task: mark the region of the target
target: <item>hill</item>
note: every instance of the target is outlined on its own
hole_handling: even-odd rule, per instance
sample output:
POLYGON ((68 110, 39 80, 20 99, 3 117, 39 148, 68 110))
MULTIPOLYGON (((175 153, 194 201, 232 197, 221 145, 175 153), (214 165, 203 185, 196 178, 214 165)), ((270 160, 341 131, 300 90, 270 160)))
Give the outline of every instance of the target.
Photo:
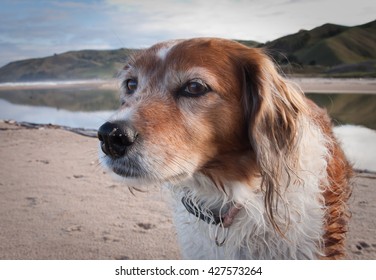
MULTIPOLYGON (((296 33, 263 44, 253 41, 237 41, 250 47, 263 47, 281 66, 283 70, 289 74, 298 75, 316 75, 350 77, 367 76, 376 78, 376 21, 357 26, 350 27, 332 24, 325 24, 311 30, 302 30, 296 33)), ((0 82, 32 81, 51 80, 93 79, 97 78, 102 79, 113 77, 121 67, 123 62, 133 49, 119 49, 117 50, 92 50, 72 51, 43 58, 31 59, 12 62, 0 68, 0 82)))
POLYGON ((121 66, 126 58, 133 50, 129 49, 119 49, 117 50, 92 50, 72 51, 43 58, 30 59, 12 62, 0 68, 0 82, 30 81, 53 80, 59 80, 109 78, 113 77, 121 66))
POLYGON ((350 27, 332 24, 326 24, 308 31, 306 30, 301 30, 297 33, 291 35, 285 36, 263 45, 279 64, 283 65, 293 65, 304 68, 314 70, 315 66, 320 71, 330 74, 350 73, 361 72, 370 74, 371 76, 376 74, 376 21, 357 26, 350 27))

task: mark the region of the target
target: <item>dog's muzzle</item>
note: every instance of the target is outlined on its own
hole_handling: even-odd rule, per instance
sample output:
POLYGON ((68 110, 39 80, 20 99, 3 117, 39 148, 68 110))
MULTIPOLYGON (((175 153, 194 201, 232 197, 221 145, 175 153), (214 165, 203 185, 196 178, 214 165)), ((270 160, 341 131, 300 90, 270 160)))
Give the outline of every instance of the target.
POLYGON ((101 148, 104 153, 112 158, 119 158, 125 156, 129 150, 131 146, 135 144, 138 134, 136 130, 126 122, 106 122, 99 128, 98 133, 98 140, 99 138, 101 148))

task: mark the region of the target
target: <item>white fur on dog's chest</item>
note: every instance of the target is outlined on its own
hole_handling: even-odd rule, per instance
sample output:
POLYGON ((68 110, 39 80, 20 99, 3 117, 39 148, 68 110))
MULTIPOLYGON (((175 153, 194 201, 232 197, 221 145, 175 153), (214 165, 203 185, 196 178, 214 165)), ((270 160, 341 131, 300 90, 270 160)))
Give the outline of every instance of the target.
MULTIPOLYGON (((270 223, 266 215, 263 198, 261 192, 253 195, 248 201, 243 202, 243 208, 237 216, 234 222, 229 228, 225 229, 219 225, 209 224, 190 214, 181 202, 181 196, 177 195, 174 204, 174 220, 176 227, 183 258, 190 259, 315 259, 320 253, 320 238, 322 235, 323 227, 322 223, 324 212, 317 200, 317 193, 312 193, 309 200, 305 195, 305 201, 291 201, 290 206, 294 205, 302 211, 290 212, 290 223, 284 237, 277 232, 270 223), (225 240, 223 246, 216 245, 216 238, 220 242, 225 240)), ((299 198, 298 193, 291 193, 291 199, 299 198)))

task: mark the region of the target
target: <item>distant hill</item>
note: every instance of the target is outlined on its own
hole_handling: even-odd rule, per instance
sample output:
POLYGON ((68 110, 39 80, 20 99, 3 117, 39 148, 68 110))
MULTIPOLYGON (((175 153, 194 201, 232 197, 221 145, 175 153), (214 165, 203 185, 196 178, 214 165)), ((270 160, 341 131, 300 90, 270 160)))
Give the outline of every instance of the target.
POLYGON ((12 62, 0 68, 0 82, 31 81, 52 80, 93 79, 100 78, 104 79, 113 77, 121 67, 128 55, 135 50, 127 49, 120 49, 116 50, 92 50, 72 51, 43 58, 30 59, 12 62))
POLYGON ((307 66, 313 70, 314 67, 325 66, 318 69, 329 74, 353 73, 357 73, 361 72, 375 76, 376 72, 376 20, 366 24, 350 27, 332 24, 326 24, 308 31, 303 29, 297 33, 279 38, 263 45, 280 65, 284 65, 288 64, 298 66, 297 68, 307 66))
MULTIPOLYGON (((241 43, 250 47, 263 47, 281 66, 283 70, 289 74, 298 75, 314 75, 348 77, 356 77, 363 76, 376 77, 376 20, 366 24, 350 27, 332 24, 325 24, 311 30, 302 30, 296 33, 263 44, 253 41, 237 40, 241 43)), ((128 49, 119 49, 117 50, 92 50, 72 51, 43 58, 31 59, 12 62, 0 68, 0 82, 82 79, 109 78, 114 76, 121 67, 127 56, 134 50, 128 49)))
POLYGON ((249 40, 235 40, 238 42, 245 45, 245 46, 249 47, 254 48, 258 47, 262 45, 260 42, 249 40))

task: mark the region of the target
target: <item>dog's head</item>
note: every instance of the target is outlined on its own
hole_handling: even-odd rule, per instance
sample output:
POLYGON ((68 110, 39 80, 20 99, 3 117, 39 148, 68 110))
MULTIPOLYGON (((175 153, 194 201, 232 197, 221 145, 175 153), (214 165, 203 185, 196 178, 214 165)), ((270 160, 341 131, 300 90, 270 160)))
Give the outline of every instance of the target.
POLYGON ((129 179, 148 183, 184 180, 198 173, 206 175, 219 186, 229 181, 248 181, 257 175, 261 175, 266 183, 272 185, 274 180, 283 168, 289 168, 290 154, 294 148, 297 127, 296 122, 297 117, 304 108, 303 97, 290 87, 281 77, 268 57, 259 49, 253 49, 229 40, 206 38, 172 41, 155 45, 130 57, 121 74, 122 86, 121 105, 118 111, 98 130, 105 165, 117 174, 129 179))

